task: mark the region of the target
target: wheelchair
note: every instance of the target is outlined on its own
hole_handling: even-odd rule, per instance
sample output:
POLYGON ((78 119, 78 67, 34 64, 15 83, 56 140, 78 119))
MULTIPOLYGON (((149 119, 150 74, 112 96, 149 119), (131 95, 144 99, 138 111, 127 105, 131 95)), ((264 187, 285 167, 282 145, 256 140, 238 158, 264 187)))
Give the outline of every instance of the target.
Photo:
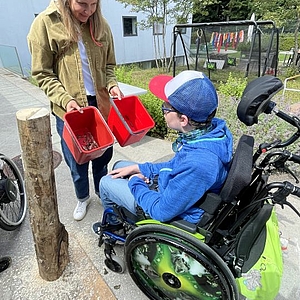
POLYGON ((24 183, 22 175, 19 169, 12 159, 0 152, 0 228, 1 228, 7 231, 12 231, 16 229, 21 225, 24 220, 26 216, 27 208, 27 202, 24 183))
POLYGON ((300 137, 300 119, 276 109, 276 103, 271 100, 274 95, 284 87, 280 79, 267 75, 250 82, 245 89, 237 109, 237 114, 240 121, 249 126, 258 122, 258 116, 263 113, 269 114, 273 113, 282 120, 289 123, 295 132, 285 141, 278 140, 260 144, 254 153, 254 138, 249 135, 242 135, 235 150, 227 178, 219 194, 207 192, 199 201, 199 205, 205 212, 198 224, 192 224, 182 220, 175 219, 165 224, 148 218, 139 207, 136 216, 125 209, 117 206, 104 210, 99 239, 100 248, 104 243, 105 264, 112 272, 123 273, 126 267, 134 282, 149 299, 238 299, 242 295, 250 299, 274 299, 279 290, 282 271, 281 248, 278 229, 276 225, 277 220, 274 207, 277 203, 283 208, 286 204, 300 217, 300 213, 286 198, 291 194, 300 197, 300 188, 288 181, 280 182, 267 182, 274 170, 290 172, 298 180, 289 168, 289 163, 300 163, 300 156, 290 152, 285 148, 293 143, 300 137), (263 261, 269 255, 265 253, 267 241, 272 242, 272 247, 277 251, 276 272, 269 266, 263 261), (123 243, 125 262, 116 256, 114 249, 115 243, 123 243), (249 274, 258 275, 260 279, 256 286, 249 287, 249 274), (111 226, 106 220, 111 214, 120 221, 120 225, 111 226), (270 240, 270 224, 273 224, 273 235, 270 240), (260 265, 255 269, 258 261, 260 265))

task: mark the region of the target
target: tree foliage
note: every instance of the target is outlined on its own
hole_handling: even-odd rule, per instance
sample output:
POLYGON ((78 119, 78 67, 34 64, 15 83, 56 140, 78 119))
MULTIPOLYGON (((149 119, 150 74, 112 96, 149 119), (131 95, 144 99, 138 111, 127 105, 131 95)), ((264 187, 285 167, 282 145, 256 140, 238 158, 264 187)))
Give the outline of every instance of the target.
POLYGON ((250 18, 252 11, 252 6, 250 1, 246 0, 218 0, 204 1, 198 0, 194 12, 193 21, 194 23, 209 22, 231 21, 238 20, 245 20, 250 18))
MULTIPOLYGON (((295 0, 254 0, 253 3, 255 10, 262 19, 266 19, 273 20, 276 24, 277 27, 283 28, 289 25, 292 19, 295 24, 294 32, 295 44, 294 49, 295 53, 298 53, 299 46, 298 43, 298 34, 300 26, 300 5, 299 1, 295 0)), ((295 55, 293 63, 296 65, 297 54, 295 55)))

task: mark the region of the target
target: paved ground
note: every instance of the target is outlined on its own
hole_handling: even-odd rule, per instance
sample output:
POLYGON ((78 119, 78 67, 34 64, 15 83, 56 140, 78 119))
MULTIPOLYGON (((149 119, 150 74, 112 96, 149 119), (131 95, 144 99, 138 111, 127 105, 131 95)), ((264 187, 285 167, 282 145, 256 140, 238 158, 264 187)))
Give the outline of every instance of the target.
MULTIPOLYGON (((76 202, 70 175, 64 161, 55 169, 55 178, 57 189, 57 197, 60 220, 65 226, 69 234, 70 246, 69 245, 70 262, 62 276, 54 282, 46 282, 39 277, 29 218, 29 214, 20 228, 12 232, 6 232, 0 228, 0 257, 10 255, 13 261, 12 266, 4 272, 0 273, 1 299, 6 300, 15 300, 60 299, 64 300, 69 299, 87 300, 92 299, 108 300, 112 299, 127 300, 148 300, 137 288, 127 273, 121 274, 116 274, 110 271, 105 267, 103 249, 97 247, 97 239, 92 233, 90 228, 92 223, 100 219, 102 214, 102 208, 98 199, 94 196, 85 219, 79 222, 74 221, 72 215, 76 202)), ((48 100, 40 90, 26 81, 0 69, 0 152, 5 154, 12 158, 17 156, 21 153, 16 122, 16 112, 24 108, 43 107, 48 108, 48 100)), ((284 252, 285 267, 281 290, 275 300, 283 300, 300 299, 300 269, 299 218, 288 208, 282 210, 278 207, 278 214, 283 238, 289 241, 288 250, 284 252)), ((112 163, 119 159, 128 159, 138 161, 144 161, 163 160, 170 157, 171 153, 170 142, 145 137, 142 141, 136 144, 122 148, 118 144, 114 145, 114 155, 112 163)), ((52 124, 52 130, 53 150, 60 152, 59 140, 54 128, 54 119, 51 118, 52 124)), ((300 209, 299 199, 291 198, 296 207, 300 209)), ((117 247, 116 251, 121 257, 123 252, 122 247, 117 247)))

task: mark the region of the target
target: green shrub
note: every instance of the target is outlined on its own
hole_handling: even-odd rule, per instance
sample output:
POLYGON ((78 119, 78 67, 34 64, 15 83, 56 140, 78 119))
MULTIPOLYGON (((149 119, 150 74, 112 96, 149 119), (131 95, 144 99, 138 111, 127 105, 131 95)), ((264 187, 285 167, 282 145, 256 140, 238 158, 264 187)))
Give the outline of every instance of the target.
POLYGON ((285 75, 287 78, 292 77, 299 74, 299 67, 297 66, 292 65, 288 67, 287 66, 285 73, 285 75))
MULTIPOLYGON (((233 135, 234 139, 234 144, 236 145, 238 140, 241 136, 243 134, 254 136, 255 140, 255 150, 261 143, 265 142, 269 143, 274 141, 276 139, 280 139, 284 142, 294 131, 295 133, 295 128, 290 125, 273 114, 266 114, 262 113, 258 118, 258 123, 251 126, 247 126, 240 121, 237 116, 237 109, 240 99, 237 99, 223 95, 219 95, 219 109, 218 107, 217 117, 221 118, 226 120, 227 125, 230 129, 233 135)), ((273 99, 276 104, 277 109, 281 110, 284 112, 288 112, 289 108, 289 105, 283 97, 280 91, 273 99)), ((288 148, 291 151, 299 150, 298 145, 295 143, 288 148)))
POLYGON ((118 81, 127 84, 131 84, 132 80, 132 73, 134 69, 134 66, 130 65, 129 66, 121 65, 117 67, 116 67, 114 71, 118 81))
POLYGON ((149 135, 154 137, 158 137, 159 138, 164 139, 167 133, 167 129, 164 117, 161 108, 162 102, 163 101, 157 98, 149 92, 147 94, 143 95, 140 96, 140 98, 145 107, 155 122, 155 127, 149 131, 149 135))
MULTIPOLYGON (((279 41, 279 49, 282 51, 289 51, 290 49, 295 47, 295 38, 294 33, 288 33, 284 34, 280 34, 279 41)), ((298 44, 300 44, 300 36, 298 39, 298 44)))
POLYGON ((247 84, 247 78, 235 77, 233 76, 231 72, 230 71, 228 78, 226 82, 221 82, 218 88, 219 92, 225 96, 233 97, 236 99, 242 98, 241 97, 243 92, 247 84))

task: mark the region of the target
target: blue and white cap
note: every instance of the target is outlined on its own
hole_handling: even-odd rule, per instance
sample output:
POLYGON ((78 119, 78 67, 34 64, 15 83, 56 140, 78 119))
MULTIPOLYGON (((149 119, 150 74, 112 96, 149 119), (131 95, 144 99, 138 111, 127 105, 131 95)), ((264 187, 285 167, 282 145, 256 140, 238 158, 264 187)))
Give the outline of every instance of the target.
POLYGON ((215 87, 207 76, 201 72, 190 70, 185 70, 174 77, 167 75, 159 75, 152 78, 149 83, 149 89, 155 96, 169 103, 177 110, 181 113, 198 122, 205 122, 210 114, 218 108, 218 98, 215 87))

